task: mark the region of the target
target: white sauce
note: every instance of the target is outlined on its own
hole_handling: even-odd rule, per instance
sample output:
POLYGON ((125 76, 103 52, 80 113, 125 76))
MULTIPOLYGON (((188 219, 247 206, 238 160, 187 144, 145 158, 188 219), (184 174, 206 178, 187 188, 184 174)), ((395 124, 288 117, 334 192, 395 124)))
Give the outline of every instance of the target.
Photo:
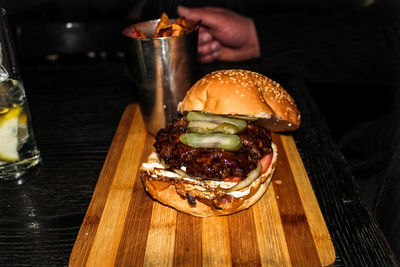
MULTIPOLYGON (((152 154, 149 158, 150 162, 148 163, 142 163, 142 167, 147 170, 151 170, 155 172, 157 174, 153 174, 152 177, 156 178, 157 176, 158 175, 173 178, 181 178, 188 181, 192 181, 193 183, 193 179, 189 177, 183 177, 174 172, 165 170, 165 167, 158 161, 158 157, 157 156, 152 154)), ((209 181, 210 186, 215 188, 219 186, 224 189, 228 189, 236 185, 238 183, 229 182, 209 181)), ((245 196, 249 194, 250 192, 250 188, 248 188, 244 191, 236 191, 228 193, 230 195, 237 198, 245 196)), ((186 171, 186 167, 182 165, 181 169, 182 171, 186 171)), ((204 191, 205 191, 205 188, 201 187, 195 187, 204 191)))
POLYGON ((165 169, 165 168, 162 164, 155 162, 151 162, 153 163, 142 163, 142 167, 147 170, 154 169, 165 169))
POLYGON ((245 191, 241 192, 243 191, 236 191, 228 193, 230 195, 236 198, 238 198, 248 195, 250 192, 250 187, 248 187, 245 191))

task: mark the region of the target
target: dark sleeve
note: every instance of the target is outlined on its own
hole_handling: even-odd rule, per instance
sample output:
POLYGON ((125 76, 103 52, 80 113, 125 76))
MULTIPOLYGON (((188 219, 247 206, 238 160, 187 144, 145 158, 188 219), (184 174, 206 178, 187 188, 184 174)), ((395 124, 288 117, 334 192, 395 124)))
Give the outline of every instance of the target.
POLYGON ((397 29, 400 21, 398 10, 392 10, 387 6, 384 13, 382 6, 374 5, 366 8, 354 10, 328 12, 323 14, 300 13, 254 17, 261 48, 261 62, 266 71, 293 72, 298 73, 310 80, 316 82, 332 82, 363 83, 385 81, 397 77, 399 72, 398 65, 399 58, 398 50, 399 34, 397 29))

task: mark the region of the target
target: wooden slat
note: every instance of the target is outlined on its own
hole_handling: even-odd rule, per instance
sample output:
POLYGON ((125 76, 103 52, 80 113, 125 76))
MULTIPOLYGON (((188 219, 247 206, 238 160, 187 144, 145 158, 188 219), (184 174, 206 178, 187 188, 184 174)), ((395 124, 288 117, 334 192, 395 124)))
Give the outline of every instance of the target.
POLYGON ((176 228, 175 245, 174 262, 174 266, 201 266, 202 256, 202 218, 196 217, 179 212, 177 214, 176 228))
POLYGON ((276 200, 276 197, 273 186, 270 186, 265 196, 257 203, 253 207, 253 211, 259 247, 262 266, 269 266, 273 267, 277 266, 288 267, 292 266, 286 242, 285 235, 276 200))
POLYGON ((130 105, 125 110, 118 127, 110 147, 110 151, 107 156, 92 197, 92 201, 91 201, 82 224, 72 251, 69 263, 70 266, 83 266, 85 265, 91 249, 103 211, 109 192, 110 186, 114 178, 118 165, 113 163, 120 159, 126 141, 128 137, 129 128, 131 127, 132 121, 136 118, 135 113, 140 113, 139 108, 135 105, 130 105))
POLYGON ((70 261, 70 266, 313 266, 328 265, 334 262, 334 250, 323 218, 300 157, 291 136, 272 135, 279 150, 279 159, 277 169, 267 193, 251 208, 233 215, 214 218, 199 218, 182 213, 153 201, 146 193, 138 174, 140 163, 144 161, 152 150, 153 137, 147 135, 138 107, 134 104, 126 109, 103 168, 90 205, 73 250, 70 261))
POLYGON ((285 234, 288 249, 292 264, 296 266, 306 266, 310 267, 315 266, 321 266, 321 264, 313 238, 311 234, 307 218, 304 211, 300 197, 298 193, 296 185, 294 181, 292 170, 288 166, 288 158, 286 157, 286 153, 282 153, 284 150, 280 139, 275 136, 274 141, 277 144, 279 153, 279 159, 274 177, 272 185, 274 189, 283 227, 285 234))
POLYGON ((202 255, 203 253, 202 265, 206 267, 223 266, 227 267, 232 266, 231 254, 229 234, 228 225, 228 221, 226 216, 219 217, 215 217, 203 218, 202 223, 202 255))
POLYGON ((261 264, 259 251, 258 247, 256 227, 255 227, 253 214, 252 209, 248 209, 238 213, 228 216, 229 231, 230 237, 230 245, 232 252, 232 264, 235 266, 260 266, 261 264))
MULTIPOLYGON (((117 266, 139 266, 143 261, 145 256, 143 248, 147 241, 152 213, 148 211, 152 209, 154 203, 151 198, 148 197, 143 186, 138 171, 134 177, 137 177, 132 193, 126 218, 121 241, 119 245, 118 253, 115 264, 117 266)), ((147 158, 154 141, 153 137, 147 136, 145 143, 143 152, 139 162, 144 162, 147 158)), ((136 142, 132 139, 126 142, 136 142)))
POLYGON ((136 112, 133 119, 135 122, 130 125, 127 140, 124 147, 119 160, 110 164, 118 165, 115 177, 110 187, 105 207, 101 217, 97 232, 86 264, 88 266, 110 266, 114 265, 120 241, 124 228, 126 216, 134 184, 136 180, 135 176, 138 170, 138 164, 132 164, 132 162, 138 162, 141 158, 146 136, 147 134, 144 128, 140 112, 136 112))
POLYGON ((286 136, 281 136, 282 143, 286 153, 291 170, 295 173, 294 178, 302 203, 313 238, 316 245, 319 249, 317 251, 321 261, 322 266, 327 266, 332 264, 335 260, 336 256, 329 233, 324 223, 324 219, 320 210, 315 194, 308 193, 313 190, 309 180, 302 161, 293 138, 286 136))
POLYGON ((148 234, 148 238, 146 247, 145 256, 143 263, 144 266, 163 266, 168 267, 173 266, 174 252, 175 245, 176 223, 177 211, 156 202, 155 202, 153 206, 151 222, 150 226, 150 230, 148 234))

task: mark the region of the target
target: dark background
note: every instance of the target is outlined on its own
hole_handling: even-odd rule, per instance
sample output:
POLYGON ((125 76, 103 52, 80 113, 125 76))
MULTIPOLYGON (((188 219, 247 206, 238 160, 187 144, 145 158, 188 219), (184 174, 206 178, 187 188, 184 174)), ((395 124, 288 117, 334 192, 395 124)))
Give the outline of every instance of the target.
POLYGON ((0 5, 7 8, 21 59, 25 65, 48 63, 48 58, 73 62, 86 59, 90 51, 91 59, 102 57, 124 59, 125 43, 120 33, 124 27, 136 21, 158 18, 164 10, 172 17, 176 17, 176 5, 197 6, 214 5, 228 8, 248 16, 282 18, 287 24, 275 23, 270 26, 275 29, 273 40, 266 39, 264 46, 277 41, 286 46, 284 51, 294 51, 285 64, 278 63, 288 55, 272 49, 274 55, 264 59, 264 73, 280 73, 299 74, 304 78, 317 102, 324 114, 337 140, 355 124, 380 117, 394 108, 398 83, 399 69, 398 42, 389 39, 397 39, 398 30, 389 25, 386 18, 392 16, 381 12, 381 9, 397 10, 392 7, 394 0, 319 0, 280 0, 258 1, 254 0, 214 1, 198 1, 178 0, 174 1, 152 0, 135 1, 131 0, 102 1, 86 0, 62 0, 20 1, 2 0, 0 5), (306 26, 299 27, 305 16, 308 21, 306 26), (283 34, 288 28, 294 31, 283 34), (371 7, 377 4, 379 8, 371 7))
POLYGON ((249 62, 261 64, 263 73, 272 77, 301 76, 324 116, 336 142, 354 125, 377 118, 397 108, 400 64, 399 42, 400 24, 397 0, 376 0, 372 4, 366 0, 305 0, 189 1, 79 0, 17 1, 0 1, 0 5, 7 9, 19 57, 28 96, 32 103, 48 103, 49 107, 32 107, 33 118, 40 118, 40 125, 48 125, 45 129, 36 129, 42 154, 46 159, 42 176, 21 188, 1 186, 4 211, 0 211, 4 225, 17 225, 12 231, 24 228, 15 218, 22 218, 21 223, 33 221, 28 226, 32 239, 26 240, 17 232, 11 232, 5 237, 23 252, 32 250, 26 246, 35 246, 36 236, 49 236, 48 242, 32 249, 39 251, 35 256, 40 257, 43 249, 54 249, 54 258, 58 256, 58 250, 65 252, 73 242, 94 188, 103 161, 124 107, 135 99, 134 93, 126 90, 130 85, 129 75, 123 72, 126 52, 126 41, 121 34, 123 28, 137 21, 158 18, 163 11, 174 17, 176 6, 180 4, 189 6, 216 5, 229 8, 243 14, 263 19, 270 19, 270 31, 263 40, 267 52, 262 59, 249 62), (65 129, 66 125, 85 125, 87 121, 99 121, 99 114, 105 117, 106 125, 93 125, 89 127, 65 129), (95 82, 98 75, 109 75, 107 82, 95 82), (40 229, 35 226, 34 218, 45 218, 40 229), (43 70, 49 73, 48 80, 35 76, 43 70), (98 104, 89 103, 95 87, 98 104), (42 213, 35 215, 31 207, 39 207, 42 213), (59 239, 68 240, 67 244, 57 244, 59 239), (78 186, 71 185, 70 180, 80 181, 78 186), (92 132, 101 133, 101 137, 92 137, 92 132), (17 209, 22 201, 26 210, 17 209), (114 107, 108 113, 107 105, 114 107), (66 116, 69 112, 75 116, 70 118, 66 116), (42 83, 45 88, 37 88, 42 83))

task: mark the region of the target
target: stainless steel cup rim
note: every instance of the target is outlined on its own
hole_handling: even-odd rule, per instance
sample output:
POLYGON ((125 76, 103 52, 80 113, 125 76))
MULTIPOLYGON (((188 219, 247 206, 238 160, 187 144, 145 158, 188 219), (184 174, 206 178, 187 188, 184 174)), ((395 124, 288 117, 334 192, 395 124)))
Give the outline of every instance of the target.
MULTIPOLYGON (((187 33, 178 36, 164 37, 156 37, 158 38, 150 37, 141 39, 130 36, 124 33, 126 29, 127 31, 131 26, 135 26, 135 27, 140 30, 148 36, 152 36, 156 27, 160 20, 161 19, 153 19, 155 20, 150 20, 141 22, 131 25, 127 27, 123 30, 123 35, 131 39, 140 40, 140 41, 153 40, 161 40, 175 38, 185 38, 186 35, 189 35, 199 30, 200 25, 200 21, 198 22, 190 20, 187 20, 189 24, 194 25, 194 26, 193 30, 187 33)), ((171 24, 172 23, 176 23, 176 19, 170 19, 171 24)))

